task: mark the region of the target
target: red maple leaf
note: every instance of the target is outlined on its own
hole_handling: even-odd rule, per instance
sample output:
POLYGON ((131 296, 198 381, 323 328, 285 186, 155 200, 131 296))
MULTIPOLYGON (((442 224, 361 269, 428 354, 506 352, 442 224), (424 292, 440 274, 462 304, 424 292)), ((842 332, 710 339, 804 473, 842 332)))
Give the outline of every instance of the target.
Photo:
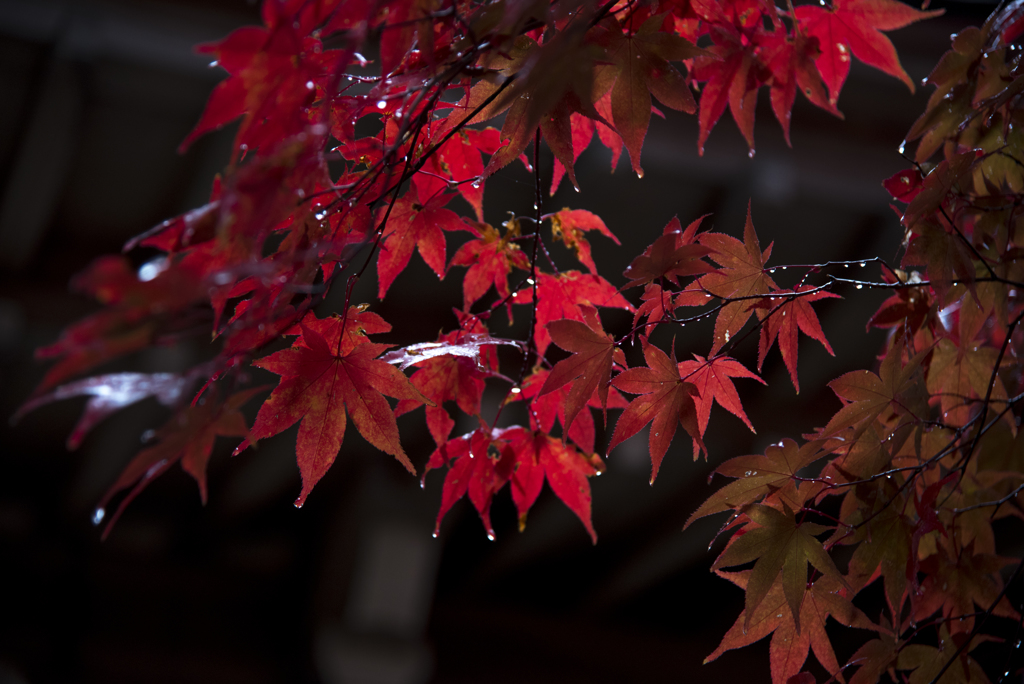
POLYGON ((414 249, 418 249, 425 262, 440 278, 444 277, 446 262, 446 245, 443 231, 467 230, 466 226, 456 213, 443 207, 451 199, 451 195, 439 194, 422 203, 413 189, 396 201, 385 226, 378 261, 378 297, 383 299, 392 283, 408 264, 414 249))
MULTIPOLYGON (((767 301, 763 300, 757 305, 767 310, 770 315, 761 328, 758 362, 758 370, 761 370, 765 357, 778 338, 779 349, 789 373, 795 389, 799 393, 797 374, 798 343, 798 329, 821 343, 829 354, 835 356, 823 332, 817 317, 810 303, 828 298, 838 298, 839 296, 823 290, 799 297, 784 297, 788 291, 775 291, 767 301), (777 303, 781 294, 782 302, 777 303)), ((799 293, 813 288, 806 285, 798 285, 792 292, 799 293)))
MULTIPOLYGON (((342 328, 345 318, 321 319, 324 325, 315 327, 304 322, 300 324, 301 335, 291 347, 257 360, 254 365, 282 376, 280 382, 260 409, 252 430, 253 439, 262 439, 279 433, 301 420, 296 447, 297 460, 304 484, 295 505, 301 506, 313 487, 332 465, 339 451, 349 416, 365 439, 381 450, 393 455, 411 472, 416 472, 401 446, 394 413, 382 393, 400 399, 416 400, 429 403, 399 370, 384 361, 375 358, 389 346, 370 342, 363 337, 355 344, 343 344, 342 328)), ((236 453, 250 445, 247 440, 236 449, 236 453)))
POLYGON ((731 357, 719 355, 708 359, 694 354, 695 360, 679 362, 678 367, 680 376, 697 388, 699 395, 693 398, 697 408, 699 432, 702 437, 707 427, 713 400, 741 419, 752 432, 756 432, 746 415, 737 392, 730 378, 744 377, 754 379, 766 385, 762 379, 731 357))
POLYGON ((701 259, 711 253, 712 249, 706 246, 694 243, 697 231, 706 215, 692 222, 683 231, 678 217, 674 217, 664 228, 663 235, 645 249, 644 253, 634 259, 624 273, 625 277, 632 279, 624 288, 633 287, 649 283, 664 278, 674 285, 678 285, 678 278, 709 273, 715 269, 701 259))
MULTIPOLYGON (((712 295, 725 299, 736 298, 747 298, 765 294, 778 287, 765 270, 765 263, 771 255, 772 243, 762 253, 752 222, 749 204, 743 242, 722 233, 704 233, 698 237, 699 242, 714 251, 710 258, 722 267, 717 271, 701 277, 698 284, 712 295)), ((750 298, 725 303, 717 317, 713 344, 708 356, 716 354, 726 342, 740 330, 755 310, 754 302, 750 298)))
POLYGON ((900 64, 895 49, 889 39, 880 32, 898 29, 920 20, 942 14, 944 10, 924 12, 894 0, 834 0, 831 9, 810 4, 796 7, 796 15, 802 32, 818 39, 822 54, 814 61, 830 93, 830 102, 835 105, 850 69, 851 54, 863 62, 903 81, 913 93, 914 84, 900 64))
POLYGON ((578 260, 593 274, 597 275, 597 269, 592 256, 589 242, 582 236, 586 232, 595 230, 614 241, 617 246, 621 244, 598 216, 586 210, 572 210, 564 208, 550 216, 553 240, 561 240, 566 247, 574 250, 578 260))
MULTIPOLYGON (((531 426, 546 433, 552 433, 556 419, 562 424, 563 433, 585 453, 595 453, 595 425, 592 411, 581 410, 571 424, 567 428, 566 409, 570 388, 564 385, 559 389, 540 395, 540 391, 546 382, 549 374, 549 370, 538 368, 522 382, 520 393, 513 393, 514 399, 521 399, 529 401, 531 426)), ((629 403, 612 387, 608 392, 607 407, 614 408, 625 408, 629 403)), ((587 406, 598 409, 602 407, 596 394, 591 396, 587 406)))
POLYGON ((225 400, 218 397, 216 392, 211 392, 192 405, 186 405, 171 418, 155 435, 158 443, 139 452, 129 463, 101 499, 92 519, 97 524, 104 519, 106 508, 113 496, 125 489, 132 487, 128 494, 120 501, 114 513, 109 519, 103 533, 105 539, 128 504, 155 478, 180 461, 183 469, 196 478, 203 504, 207 500, 206 470, 216 436, 249 436, 245 420, 239 409, 255 395, 265 390, 263 386, 236 393, 225 400))
POLYGON ((540 391, 540 396, 560 388, 570 382, 574 382, 565 401, 565 426, 568 431, 581 409, 588 404, 596 393, 599 398, 602 409, 606 408, 612 365, 617 348, 612 338, 604 331, 596 310, 591 307, 581 307, 585 323, 571 320, 559 320, 548 323, 548 331, 556 345, 566 351, 572 352, 572 356, 560 361, 553 367, 540 391))
POLYGON ((469 268, 463 278, 463 307, 466 312, 493 286, 501 298, 508 298, 511 294, 508 282, 508 277, 514 267, 528 271, 530 267, 528 258, 512 240, 520 235, 517 222, 509 222, 505 234, 501 235, 498 230, 485 223, 468 224, 471 231, 480 236, 463 244, 457 251, 450 262, 450 266, 465 266, 469 268))
MULTIPOLYGON (((614 378, 612 384, 621 391, 641 395, 634 399, 618 419, 608 451, 635 434, 653 420, 649 437, 649 449, 652 462, 651 483, 656 478, 661 462, 676 431, 677 423, 682 425, 700 451, 706 452, 698 425, 697 410, 694 399, 699 393, 695 385, 682 379, 678 365, 657 347, 648 344, 643 348, 647 367, 630 368, 614 378)), ((698 457, 699 451, 694 449, 694 459, 698 457)))
MULTIPOLYGON (((581 305, 588 305, 594 307, 617 307, 632 312, 634 308, 608 281, 597 275, 580 273, 579 271, 564 271, 556 275, 539 273, 537 283, 538 297, 536 325, 534 335, 538 356, 543 357, 551 340, 547 327, 549 322, 561 319, 584 321, 581 305)), ((513 294, 515 304, 529 304, 533 302, 533 286, 528 286, 513 294)))

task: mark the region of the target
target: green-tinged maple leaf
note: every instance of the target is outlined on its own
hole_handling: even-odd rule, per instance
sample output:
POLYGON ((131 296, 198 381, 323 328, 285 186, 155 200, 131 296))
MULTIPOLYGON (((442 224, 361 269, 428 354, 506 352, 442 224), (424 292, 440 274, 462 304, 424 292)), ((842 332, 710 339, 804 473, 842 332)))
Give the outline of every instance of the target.
MULTIPOLYGON (((394 414, 384 395, 431 404, 396 367, 376 358, 389 346, 370 342, 364 338, 350 349, 343 349, 342 326, 346 324, 344 318, 323 319, 320 330, 304 322, 300 325, 301 335, 291 347, 257 360, 254 365, 281 376, 281 381, 260 409, 252 429, 252 438, 261 439, 277 434, 301 420, 295 452, 304 485, 295 505, 302 505, 313 487, 332 465, 341 446, 348 417, 368 442, 394 456, 411 472, 416 472, 401 446, 394 414)), ((239 446, 235 453, 248 446, 248 441, 239 446)))
POLYGON ((707 426, 713 401, 741 419, 752 432, 756 432, 743 410, 740 398, 730 378, 750 378, 766 384, 762 379, 731 357, 720 355, 706 359, 694 353, 695 360, 682 361, 678 364, 680 376, 697 387, 698 395, 694 400, 697 407, 698 426, 702 437, 707 426))
POLYGON ((854 666, 858 668, 850 679, 849 684, 877 684, 884 673, 888 672, 892 673, 892 667, 897 657, 899 644, 895 638, 883 636, 883 637, 869 641, 861 646, 851 657, 848 666, 854 666))
POLYGON ((194 404, 183 407, 155 434, 157 444, 141 451, 132 459, 100 501, 93 519, 98 524, 105 516, 105 510, 112 497, 122 490, 132 487, 131 491, 120 501, 116 510, 109 519, 103 533, 105 539, 128 504, 155 478, 180 461, 183 469, 196 479, 204 505, 207 499, 206 472, 215 439, 219 436, 248 436, 249 432, 244 418, 239 409, 253 397, 266 388, 258 387, 239 392, 225 399, 220 399, 215 391, 209 392, 194 404))
MULTIPOLYGON (((758 359, 758 370, 760 371, 768 352, 776 340, 795 389, 799 394, 799 385, 797 375, 798 346, 797 341, 799 330, 821 343, 829 354, 835 355, 825 336, 811 302, 829 298, 838 298, 838 295, 821 290, 804 296, 792 297, 785 296, 789 291, 784 290, 773 292, 771 297, 758 303, 758 307, 766 309, 770 316, 761 328, 758 359)), ((798 293, 812 289, 806 285, 798 285, 792 292, 798 293)))
POLYGON ((827 455, 815 441, 798 448, 796 442, 788 438, 776 445, 769 446, 763 455, 749 455, 736 457, 723 462, 714 473, 735 479, 710 496, 687 520, 684 529, 699 518, 732 509, 741 510, 747 505, 763 499, 769 502, 779 501, 793 510, 800 508, 821 489, 821 485, 809 482, 800 483, 793 478, 801 469, 827 455))
MULTIPOLYGON (((701 277, 699 281, 701 287, 712 295, 725 299, 763 295, 778 288, 764 266, 772 251, 772 243, 762 252, 752 223, 750 207, 748 206, 743 242, 722 233, 704 233, 698 237, 698 242, 712 250, 711 259, 720 265, 720 270, 701 277)), ((725 304, 717 316, 713 344, 708 356, 714 356, 743 326, 755 310, 754 300, 746 299, 725 304)))
MULTIPOLYGON (((865 538, 856 548, 850 561, 848 579, 851 585, 858 589, 870 582, 880 573, 883 578, 886 597, 893 614, 899 614, 906 595, 907 585, 907 570, 910 559, 911 540, 913 529, 911 521, 901 514, 901 501, 897 499, 869 521, 864 527, 865 538)), ((890 492, 882 492, 881 496, 886 497, 890 492)))
POLYGON ((902 359, 904 344, 898 339, 891 347, 880 368, 879 375, 864 370, 848 372, 828 384, 845 404, 820 432, 820 437, 831 437, 849 428, 855 428, 855 435, 867 427, 874 419, 891 410, 901 416, 900 423, 919 419, 911 411, 916 408, 905 396, 913 389, 916 374, 928 350, 918 353, 903 364, 902 359))
POLYGON ((561 240, 567 248, 573 249, 580 263, 587 267, 590 273, 596 275, 597 268, 592 256, 589 243, 583 235, 586 232, 595 230, 614 241, 616 245, 621 244, 597 215, 585 210, 572 210, 565 208, 560 211, 550 215, 552 234, 553 240, 561 240))
POLYGON ((652 423, 649 436, 649 447, 652 464, 651 483, 655 480, 662 460, 676 432, 677 424, 682 425, 695 443, 694 459, 698 458, 700 451, 706 452, 699 429, 694 396, 699 395, 694 384, 682 380, 677 363, 657 347, 649 344, 643 348, 647 367, 630 368, 614 378, 611 383, 621 391, 638 395, 618 418, 608 451, 640 431, 647 423, 652 423))
POLYGON ((976 637, 970 646, 957 655, 957 650, 968 637, 964 634, 951 635, 946 625, 942 624, 939 628, 939 643, 938 647, 921 644, 910 644, 903 647, 899 653, 896 663, 897 670, 911 670, 907 684, 989 684, 989 681, 981 667, 971 653, 975 647, 984 641, 984 637, 976 637), (950 664, 940 678, 939 673, 954 656, 958 661, 950 664))
POLYGON ((572 381, 574 381, 566 400, 564 426, 567 432, 580 410, 597 394, 602 408, 607 406, 609 385, 614 353, 616 348, 612 339, 603 329, 596 310, 591 307, 581 307, 585 323, 569 320, 559 320, 548 323, 548 328, 552 341, 561 348, 572 353, 570 357, 559 361, 552 369, 539 393, 543 395, 555 390, 572 381))
POLYGON ((944 338, 936 345, 928 371, 927 388, 931 395, 939 398, 942 412, 942 421, 948 425, 959 426, 965 425, 971 418, 980 404, 980 399, 986 396, 991 379, 995 379, 991 400, 1005 401, 1007 397, 1005 387, 998 374, 994 374, 998 351, 989 346, 977 346, 957 347, 949 338, 944 338))
MULTIPOLYGON (((811 649, 821 665, 840 682, 845 681, 824 626, 828 617, 848 627, 879 630, 844 594, 848 593, 835 578, 826 575, 818 578, 803 595, 800 607, 800 630, 790 614, 780 580, 774 583, 762 602, 754 609, 749 624, 746 618, 746 611, 742 612, 714 652, 705 659, 705 663, 713 661, 726 651, 750 645, 771 634, 770 659, 773 684, 785 684, 800 672, 811 649)), ((750 572, 746 571, 739 582, 742 588, 748 588, 750 572)))
POLYGON ((825 575, 832 577, 842 584, 846 584, 834 563, 815 536, 827 531, 826 527, 813 523, 798 523, 791 511, 782 512, 765 505, 754 504, 743 510, 744 514, 758 526, 734 537, 712 567, 730 567, 756 561, 748 581, 745 604, 747 628, 755 610, 764 599, 781 574, 782 590, 798 631, 800 630, 799 611, 807 580, 807 566, 808 562, 825 575))

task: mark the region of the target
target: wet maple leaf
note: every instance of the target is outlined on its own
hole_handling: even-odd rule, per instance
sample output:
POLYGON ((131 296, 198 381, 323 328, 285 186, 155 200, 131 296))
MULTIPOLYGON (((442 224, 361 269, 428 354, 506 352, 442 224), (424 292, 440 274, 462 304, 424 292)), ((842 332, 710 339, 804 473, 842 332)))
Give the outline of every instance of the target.
POLYGON ((606 408, 613 358, 617 349, 611 336, 604 332, 596 310, 591 307, 582 307, 584 322, 563 319, 551 322, 547 325, 552 341, 563 350, 572 352, 572 356, 558 362, 551 370, 539 394, 543 395, 560 388, 570 382, 574 382, 566 399, 565 414, 565 429, 570 428, 578 413, 591 401, 596 392, 602 409, 606 408))
POLYGON ((802 5, 796 8, 796 15, 802 32, 819 40, 822 53, 815 61, 822 78, 829 89, 831 103, 836 102, 850 69, 851 54, 863 62, 903 81, 913 93, 914 83, 903 69, 891 41, 880 32, 895 30, 925 18, 941 15, 945 10, 924 12, 894 0, 836 0, 829 9, 813 5, 802 5))
POLYGON ((513 221, 507 227, 505 234, 501 235, 498 230, 486 223, 475 223, 470 227, 479 237, 470 240, 462 245, 452 258, 450 266, 465 266, 469 268, 463 278, 463 307, 467 312, 493 285, 500 298, 508 298, 511 294, 507 279, 513 268, 529 270, 529 259, 512 240, 519 236, 519 225, 513 221))
POLYGON ((616 130, 622 138, 629 153, 633 169, 642 178, 643 172, 640 162, 640 154, 650 121, 652 93, 664 106, 691 114, 696 110, 696 103, 685 79, 669 62, 692 59, 707 53, 682 37, 660 30, 664 20, 663 15, 648 18, 633 34, 625 33, 608 20, 609 30, 603 34, 605 48, 618 69, 611 95, 612 114, 616 130))
POLYGON ((821 54, 817 38, 799 33, 791 38, 781 33, 772 33, 762 39, 765 53, 762 58, 772 73, 770 88, 770 97, 773 110, 782 128, 787 144, 791 146, 790 135, 791 114, 797 91, 801 92, 808 101, 842 119, 842 115, 830 99, 813 60, 821 54))
POLYGON ((48 403, 78 396, 89 396, 84 410, 66 442, 68 450, 76 450, 88 432, 104 418, 121 409, 151 396, 155 397, 161 404, 171 407, 178 401, 186 384, 186 378, 174 373, 115 373, 92 377, 59 386, 50 392, 27 401, 11 418, 12 423, 17 422, 22 416, 48 403))
MULTIPOLYGON (((609 282, 602 277, 573 270, 561 272, 557 275, 538 273, 537 280, 538 299, 536 325, 534 335, 538 356, 543 357, 551 340, 547 327, 547 323, 562 319, 584 321, 581 306, 621 308, 631 312, 635 309, 609 282)), ((531 304, 533 300, 533 288, 528 286, 513 294, 515 304, 531 304)))
POLYGON ((471 501, 477 510, 489 538, 494 540, 494 531, 490 519, 490 509, 494 496, 510 478, 515 459, 511 452, 501 450, 507 441, 501 438, 501 431, 489 432, 483 428, 448 441, 440 445, 431 455, 423 475, 424 480, 429 470, 449 465, 443 488, 441 504, 435 524, 434 536, 438 536, 443 519, 452 506, 468 493, 471 501))
POLYGON ((592 256, 589 243, 584 236, 585 232, 595 230, 609 238, 617 245, 621 244, 598 216, 586 210, 572 210, 564 208, 550 216, 553 240, 561 240, 567 248, 573 249, 580 263, 587 267, 591 274, 597 275, 597 268, 592 256))
MULTIPOLYGON (((799 631, 788 609, 781 582, 775 582, 764 599, 754 610, 750 622, 746 620, 746 609, 742 612, 716 649, 704 660, 705 664, 716 659, 724 652, 752 644, 771 634, 770 657, 772 681, 776 684, 786 684, 801 671, 811 649, 824 669, 841 682, 845 681, 825 629, 825 623, 829 617, 845 626, 877 630, 864 613, 854 606, 846 596, 847 592, 835 578, 826 575, 818 578, 804 593, 800 606, 799 631)), ((739 586, 747 589, 750 572, 740 574, 739 586)))
POLYGON ((850 561, 848 577, 850 582, 857 589, 874 579, 877 571, 884 579, 884 589, 892 614, 900 614, 906 595, 908 563, 910 559, 912 524, 907 518, 899 513, 895 503, 870 520, 866 527, 866 539, 857 546, 850 561))
POLYGON ((698 396, 694 398, 697 410, 698 426, 702 437, 707 426, 713 401, 717 401, 719 405, 740 418, 752 432, 756 432, 743 410, 741 401, 730 378, 750 378, 766 384, 761 378, 733 358, 720 355, 706 359, 694 353, 695 360, 681 361, 678 366, 680 376, 697 388, 698 396))
POLYGON ((798 472, 808 465, 826 456, 819 443, 809 442, 798 448, 796 442, 788 438, 776 445, 769 446, 763 455, 747 455, 728 459, 713 472, 736 479, 711 495, 687 520, 684 529, 700 518, 733 509, 740 510, 746 505, 762 500, 769 502, 781 502, 795 511, 820 490, 821 486, 814 483, 800 483, 795 478, 798 472))
MULTIPOLYGON (((699 281, 701 287, 711 294, 724 299, 762 295, 778 288, 765 268, 765 263, 770 256, 773 244, 762 252, 752 223, 749 203, 743 242, 722 233, 704 233, 698 237, 699 243, 711 249, 713 253, 710 258, 721 266, 718 271, 702 276, 699 281)), ((714 339, 709 356, 715 355, 725 343, 740 330, 755 310, 753 300, 741 300, 727 303, 723 306, 716 319, 714 339)))
POLYGON ((924 620, 939 612, 945 619, 963 617, 957 621, 950 620, 951 630, 960 633, 971 632, 974 627, 974 615, 976 610, 986 611, 992 606, 994 615, 1016 620, 1019 616, 1005 596, 999 597, 1004 584, 998 572, 1004 567, 1013 563, 1015 559, 1003 558, 990 554, 977 552, 972 541, 964 547, 955 557, 950 557, 944 549, 920 562, 920 569, 925 575, 914 603, 913 620, 918 621, 924 620))
POLYGON ((98 524, 105 518, 107 505, 118 492, 131 487, 130 491, 119 503, 104 529, 103 538, 108 535, 128 504, 153 480, 177 462, 181 462, 182 468, 196 479, 204 505, 207 499, 206 470, 215 439, 219 436, 248 436, 249 432, 244 418, 239 409, 253 397, 264 391, 264 386, 241 391, 223 400, 212 391, 195 404, 182 407, 155 435, 157 445, 141 450, 129 463, 101 499, 94 514, 93 521, 98 524))
POLYGON ((414 249, 418 249, 424 260, 440 279, 444 277, 446 264, 446 245, 443 231, 468 230, 458 215, 443 206, 451 199, 451 195, 437 195, 422 203, 415 192, 411 191, 396 201, 384 229, 378 261, 378 298, 383 299, 394 280, 406 267, 414 249))
POLYGON ((747 584, 745 606, 746 614, 744 628, 748 629, 755 610, 766 597, 781 574, 782 591, 798 632, 800 631, 800 608, 807 581, 807 563, 811 564, 823 574, 846 586, 846 582, 821 544, 815 537, 830 529, 814 523, 798 523, 790 510, 783 512, 762 504, 754 504, 743 510, 744 514, 758 526, 733 537, 727 547, 715 562, 714 568, 729 567, 756 561, 747 584))
POLYGON ((971 651, 986 639, 985 635, 980 635, 972 639, 972 643, 956 656, 957 651, 968 637, 962 634, 951 634, 947 625, 943 623, 939 628, 939 647, 920 644, 908 644, 901 649, 896 660, 896 670, 912 670, 907 684, 930 684, 934 682, 941 684, 988 684, 989 680, 976 658, 971 656, 971 651), (946 669, 939 679, 939 673, 953 656, 959 660, 946 669))
POLYGON ((976 402, 986 396, 991 380, 993 389, 990 399, 997 401, 1005 401, 1007 397, 1005 386, 997 373, 993 375, 999 351, 991 347, 981 346, 958 347, 950 339, 944 338, 937 343, 928 371, 927 386, 930 395, 939 398, 943 422, 949 425, 958 426, 966 425, 976 412, 976 402))
POLYGON ((763 300, 757 305, 767 310, 770 315, 761 328, 758 359, 758 370, 760 371, 768 352, 777 339, 780 352, 795 389, 799 394, 799 385, 797 375, 798 343, 798 331, 802 331, 822 344, 830 355, 835 355, 825 336, 818 319, 810 303, 828 298, 839 298, 839 296, 823 290, 799 297, 785 297, 790 292, 802 292, 812 288, 806 285, 798 285, 793 291, 783 290, 773 292, 767 302, 763 300))
POLYGON ((597 544, 597 536, 591 520, 591 492, 588 478, 604 472, 604 463, 597 454, 585 455, 580 453, 571 445, 544 433, 528 431, 522 428, 513 428, 508 431, 509 447, 515 454, 515 465, 511 476, 513 501, 518 509, 520 530, 524 529, 528 511, 536 500, 545 479, 555 494, 582 522, 593 542, 597 544))
MULTIPOLYGON (((419 368, 410 378, 412 385, 434 405, 426 405, 426 419, 428 428, 436 444, 440 445, 447 440, 455 423, 443 406, 444 402, 455 401, 460 410, 470 416, 478 417, 486 379, 490 377, 504 378, 498 371, 497 355, 494 350, 495 345, 519 346, 518 342, 490 337, 480 322, 472 327, 477 332, 456 331, 442 335, 437 342, 422 343, 384 354, 380 360, 399 365, 402 370, 415 365, 419 368)), ((399 402, 395 410, 396 415, 401 415, 422 405, 418 400, 406 399, 399 402)))
POLYGON ((695 461, 701 451, 706 452, 701 436, 694 397, 699 395, 697 388, 691 383, 682 380, 677 363, 658 348, 648 344, 643 348, 647 367, 630 368, 614 378, 611 383, 621 391, 638 395, 620 416, 616 424, 608 451, 637 433, 645 426, 653 421, 649 436, 649 448, 652 464, 651 484, 655 480, 662 460, 676 431, 677 423, 683 426, 698 448, 693 451, 695 461))
MULTIPOLYGON (((521 392, 513 394, 514 399, 521 399, 529 402, 531 426, 546 433, 552 433, 556 420, 561 424, 564 435, 575 443, 579 449, 588 454, 593 453, 595 449, 595 422, 591 411, 581 410, 571 424, 567 426, 566 412, 570 389, 566 384, 558 389, 540 395, 540 390, 545 385, 550 371, 539 367, 525 379, 521 386, 521 392)), ((609 387, 606 408, 624 408, 629 404, 615 388, 609 387)), ((586 405, 591 408, 603 409, 598 396, 594 393, 586 405)))
POLYGON ((700 97, 698 148, 699 155, 703 155, 705 142, 728 105, 737 125, 752 151, 754 147, 754 120, 758 89, 765 79, 754 51, 754 47, 749 38, 730 25, 714 25, 710 33, 714 44, 708 49, 712 56, 695 58, 692 73, 692 79, 705 82, 700 97))
MULTIPOLYGON (((323 319, 320 330, 304 321, 300 325, 301 335, 291 347, 254 361, 254 365, 281 376, 281 381, 261 407, 252 429, 252 438, 261 439, 275 435, 301 420, 296 446, 296 453, 303 484, 296 505, 301 506, 313 487, 332 465, 339 451, 349 416, 365 439, 381 450, 393 455, 411 472, 416 472, 401 446, 394 414, 384 395, 430 403, 397 368, 377 358, 389 346, 370 342, 363 338, 346 350, 342 333, 343 318, 323 319)), ((235 453, 249 446, 244 441, 235 453)))
POLYGON ((889 351, 879 370, 879 375, 866 370, 848 372, 828 384, 845 404, 830 420, 820 433, 820 437, 831 437, 848 428, 855 428, 858 433, 886 411, 890 409, 906 417, 900 420, 916 420, 916 416, 910 413, 912 407, 904 399, 904 395, 911 390, 921 362, 929 350, 920 352, 903 364, 901 358, 904 345, 898 340, 889 351))
POLYGON ((647 284, 664 277, 672 285, 678 285, 678 278, 710 273, 715 269, 700 259, 712 253, 712 248, 694 243, 697 231, 706 215, 692 222, 682 231, 678 217, 674 217, 666 226, 661 237, 645 249, 644 253, 634 259, 623 274, 631 280, 624 288, 647 284))

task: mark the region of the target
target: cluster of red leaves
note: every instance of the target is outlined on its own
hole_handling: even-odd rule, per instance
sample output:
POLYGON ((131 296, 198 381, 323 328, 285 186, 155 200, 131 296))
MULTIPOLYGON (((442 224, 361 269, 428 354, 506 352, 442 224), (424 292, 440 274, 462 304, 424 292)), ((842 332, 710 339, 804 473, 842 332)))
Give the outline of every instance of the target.
POLYGON ((879 371, 853 371, 830 383, 842 404, 828 423, 808 436, 723 462, 716 472, 732 479, 690 517, 732 512, 722 531, 732 533, 713 569, 746 591, 745 610, 711 657, 770 635, 773 681, 814 682, 803 668, 810 650, 834 680, 864 682, 908 670, 910 682, 986 680, 968 653, 982 640, 980 615, 1016 616, 1005 598, 991 518, 1020 514, 1024 445, 1018 430, 1024 240, 1024 154, 1019 57, 1012 49, 1022 14, 1015 4, 981 28, 964 31, 929 80, 937 89, 909 139, 920 138, 915 167, 888 180, 905 233, 905 255, 876 281, 839 277, 841 263, 811 266, 794 286, 778 285, 748 213, 741 239, 673 221, 628 267, 621 290, 598 273, 587 235, 617 239, 600 218, 582 209, 541 215, 512 218, 498 228, 484 222, 484 185, 494 172, 519 159, 541 180, 535 161, 542 140, 556 158, 551 190, 565 177, 579 189, 573 164, 596 135, 617 161, 624 147, 637 174, 654 103, 699 116, 699 149, 728 105, 752 152, 756 93, 765 85, 787 140, 796 92, 833 114, 853 56, 913 86, 883 33, 931 15, 891 0, 848 0, 781 8, 766 0, 678 0, 524 3, 471 0, 265 0, 262 27, 242 29, 204 48, 227 73, 188 140, 240 119, 232 159, 206 205, 154 228, 127 244, 161 253, 136 269, 123 256, 100 259, 75 284, 106 306, 38 353, 57 360, 24 410, 75 395, 91 397, 70 446, 108 413, 153 395, 174 413, 103 497, 97 516, 124 490, 107 530, 132 498, 176 461, 197 479, 204 501, 206 465, 217 435, 242 438, 235 454, 298 423, 295 455, 302 478, 299 506, 337 458, 349 419, 368 442, 416 472, 402 445, 396 417, 422 408, 435 448, 423 470, 446 469, 438 523, 466 493, 491 537, 491 502, 507 483, 522 526, 545 483, 577 515, 594 541, 589 478, 601 472, 595 416, 619 409, 605 453, 648 426, 652 483, 680 425, 700 456, 714 402, 754 430, 733 380, 762 379, 731 355, 738 344, 759 337, 758 370, 776 345, 796 389, 800 331, 832 352, 813 307, 845 284, 893 291, 868 324, 892 330, 879 371), (457 272, 463 291, 453 330, 394 350, 370 337, 391 333, 391 324, 351 299, 354 284, 375 262, 379 299, 387 297, 416 252, 440 279, 457 272), (153 344, 170 344, 195 330, 212 331, 219 344, 213 357, 185 374, 111 374, 60 384, 101 364, 153 344), (651 340, 654 330, 714 319, 711 345, 685 360, 651 340), (839 664, 824 626, 827 618, 876 633, 844 666, 839 664), (525 408, 523 425, 502 425, 481 405, 489 381, 525 408), (528 310, 531 330, 523 342, 492 335, 492 312, 528 310), (249 429, 240 409, 264 389, 248 387, 250 365, 280 376, 249 429), (578 271, 544 267, 544 223, 582 265, 578 271), (874 622, 852 601, 881 577, 888 611, 874 622), (634 327, 617 338, 605 328, 599 309, 632 311, 634 327), (339 313, 313 313, 344 273, 346 302, 339 313), (516 348, 518 375, 498 363, 500 345, 516 348), (629 367, 624 349, 639 339, 645 362, 629 367), (479 427, 452 437, 460 415, 479 427), (840 498, 838 516, 821 512, 831 496, 840 498), (379 47, 379 63, 371 66, 359 52, 379 47), (843 570, 832 558, 838 546, 850 559, 843 570))

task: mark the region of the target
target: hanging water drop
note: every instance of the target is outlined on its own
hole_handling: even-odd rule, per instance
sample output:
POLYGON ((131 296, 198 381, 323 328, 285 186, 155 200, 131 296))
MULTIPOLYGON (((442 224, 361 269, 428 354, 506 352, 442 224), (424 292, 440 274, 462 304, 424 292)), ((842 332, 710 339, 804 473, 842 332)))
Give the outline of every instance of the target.
POLYGON ((750 148, 748 152, 748 158, 753 159, 755 155, 755 150, 754 148, 750 148))
POLYGON ((376 103, 377 108, 382 110, 386 108, 387 104, 387 103, 384 99, 380 100, 376 103))
POLYGON ((91 518, 92 525, 99 525, 105 517, 105 510, 101 507, 97 507, 94 511, 91 518))
POLYGON ((856 289, 860 290, 863 289, 863 285, 861 284, 857 284, 856 287, 856 289))

